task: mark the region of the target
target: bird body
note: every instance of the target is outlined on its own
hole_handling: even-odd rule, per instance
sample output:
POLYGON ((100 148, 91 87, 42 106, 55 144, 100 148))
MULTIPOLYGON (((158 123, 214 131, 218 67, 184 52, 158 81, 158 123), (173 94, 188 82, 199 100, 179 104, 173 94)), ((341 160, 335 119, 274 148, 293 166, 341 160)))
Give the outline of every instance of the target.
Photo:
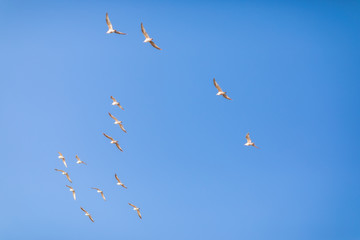
POLYGON ((124 127, 122 123, 122 121, 120 121, 110 113, 108 113, 110 117, 114 120, 114 124, 115 124, 119 125, 122 130, 126 133, 127 133, 127 132, 124 127))
POLYGON ((126 190, 127 188, 120 180, 117 175, 116 173, 115 176, 115 177, 118 182, 116 184, 125 188, 126 190))
POLYGON ((153 47, 159 50, 161 50, 161 48, 160 48, 153 42, 153 38, 150 38, 143 25, 143 23, 141 23, 141 28, 142 32, 145 37, 144 43, 145 43, 149 42, 153 47))
POLYGON ((120 107, 118 108, 121 108, 123 111, 124 109, 116 99, 112 96, 110 97, 113 101, 112 104, 114 107, 115 105, 120 107))
POLYGON ((69 189, 70 187, 69 191, 71 191, 73 195, 74 200, 76 200, 76 196, 75 191, 71 186, 66 185, 69 189))
POLYGON ((75 156, 77 160, 77 162, 75 163, 79 164, 83 164, 87 165, 85 162, 81 161, 79 157, 77 155, 75 156))
POLYGON ((114 144, 115 144, 120 151, 123 151, 119 144, 118 145, 118 141, 113 139, 113 138, 104 133, 103 134, 103 135, 112 141, 109 143, 114 144))
POLYGON ((62 160, 64 165, 65 165, 66 168, 67 166, 65 159, 65 157, 61 154, 63 153, 58 152, 59 156, 57 157, 62 160))
POLYGON ((217 88, 218 92, 219 93, 215 94, 219 96, 220 95, 229 100, 233 100, 229 97, 228 98, 227 92, 224 92, 220 87, 216 81, 214 77, 213 82, 215 87, 217 88))
POLYGON ((248 146, 252 146, 258 148, 260 148, 256 146, 254 142, 253 143, 251 139, 250 138, 250 137, 248 132, 246 136, 247 142, 243 145, 248 146))
POLYGON ((120 34, 122 35, 126 35, 126 33, 123 33, 118 31, 114 29, 113 28, 113 27, 108 16, 108 13, 106 13, 106 22, 108 26, 108 31, 106 32, 107 34, 114 33, 120 34))
POLYGON ((140 219, 142 219, 141 213, 140 212, 140 208, 139 208, 134 205, 130 203, 127 203, 131 206, 132 206, 134 211, 137 211, 137 213, 140 219))
POLYGON ((63 171, 64 170, 55 169, 55 171, 58 171, 62 173, 62 175, 65 175, 70 183, 72 183, 72 182, 67 172, 63 171))
POLYGON ((82 211, 84 211, 86 216, 88 216, 91 221, 94 222, 94 221, 92 217, 86 210, 81 207, 80 207, 82 211))
POLYGON ((93 189, 97 190, 98 193, 100 193, 103 199, 106 200, 105 196, 104 195, 103 191, 97 188, 90 188, 93 189))

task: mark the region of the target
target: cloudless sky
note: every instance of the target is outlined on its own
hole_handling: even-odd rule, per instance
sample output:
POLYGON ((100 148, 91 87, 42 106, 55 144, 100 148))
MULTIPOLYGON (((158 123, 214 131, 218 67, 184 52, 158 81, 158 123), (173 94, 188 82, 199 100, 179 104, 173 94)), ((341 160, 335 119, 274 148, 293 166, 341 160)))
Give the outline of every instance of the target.
POLYGON ((6 1, 0 1, 0 90, 1 158, 0 239, 152 239, 156 240, 213 239, 281 240, 360 239, 360 157, 359 150, 360 96, 360 5, 359 1, 90 1, 6 1), (66 185, 69 181, 53 168, 69 171, 78 198, 75 202, 66 185), (140 27, 141 21, 162 52, 144 43, 140 27), (114 28, 129 35, 106 34, 105 15, 107 11, 114 28), (218 95, 212 81, 213 77, 233 100, 229 101, 218 95), (118 140, 125 152, 118 151, 101 133, 106 133, 118 140), (128 133, 124 134, 109 116, 108 111, 122 121, 128 133), (247 132, 260 149, 244 146, 247 132), (127 202, 142 208, 143 220, 139 219, 127 202), (111 105, 111 94, 124 106, 125 112, 111 105), (57 156, 60 150, 69 164, 66 170, 57 156), (115 172, 129 189, 124 189, 116 185, 115 172), (91 222, 80 209, 80 205, 93 215, 95 223, 91 222), (104 191, 106 202, 90 187, 98 187, 104 191), (89 165, 76 165, 75 155, 79 157, 89 165))

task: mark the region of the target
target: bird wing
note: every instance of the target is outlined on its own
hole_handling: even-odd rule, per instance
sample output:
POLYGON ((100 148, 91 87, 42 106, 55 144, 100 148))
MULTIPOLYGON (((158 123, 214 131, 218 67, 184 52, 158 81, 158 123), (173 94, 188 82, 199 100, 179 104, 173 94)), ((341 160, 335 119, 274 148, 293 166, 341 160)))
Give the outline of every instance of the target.
POLYGON ((119 104, 118 103, 119 109, 120 107, 123 111, 125 109, 119 104))
POLYGON ((150 44, 155 48, 159 50, 163 50, 157 46, 153 41, 150 41, 150 44))
POLYGON ((121 186, 125 188, 126 189, 128 188, 123 184, 121 186))
POLYGON ((115 30, 115 33, 123 35, 127 35, 128 34, 115 30))
POLYGON ((63 158, 62 160, 65 166, 66 168, 67 166, 65 159, 63 158))
POLYGON ((121 182, 118 177, 116 173, 115 176, 115 177, 120 184, 121 182))
POLYGON ((88 213, 86 210, 81 207, 80 207, 82 211, 85 211, 83 212, 88 213))
POLYGON ((143 23, 141 23, 141 28, 143 35, 147 38, 149 38, 149 36, 146 31, 143 25, 143 23))
POLYGON ((135 208, 138 208, 136 206, 130 203, 128 203, 129 205, 135 208))
POLYGON ((116 121, 117 121, 119 120, 110 113, 108 113, 110 117, 116 121))
POLYGON ((218 91, 222 92, 222 90, 218 84, 217 83, 214 77, 213 81, 214 85, 217 89, 218 91))
POLYGON ((106 22, 110 31, 111 29, 112 31, 113 27, 108 16, 108 13, 106 13, 106 22))
POLYGON ((57 171, 64 172, 63 170, 55 169, 53 170, 57 171))
POLYGON ((73 193, 73 197, 75 201, 76 200, 76 196, 75 191, 71 192, 73 193))
POLYGON ((115 140, 113 138, 109 136, 104 133, 103 134, 104 136, 113 141, 115 140))
POLYGON ((137 210, 137 213, 140 218, 141 220, 142 218, 140 211, 141 210, 137 210))
POLYGON ((101 194, 101 195, 104 200, 106 200, 104 195, 102 191, 101 194))
POLYGON ((109 97, 114 101, 112 102, 116 102, 116 100, 113 96, 109 97))
POLYGON ((233 100, 226 94, 223 94, 223 97, 229 100, 233 100))
POLYGON ((77 160, 81 161, 79 157, 77 155, 75 156, 77 160))
POLYGON ((67 185, 65 186, 71 189, 74 189, 70 186, 67 185))
POLYGON ((246 136, 247 142, 247 143, 251 143, 251 140, 248 132, 246 136))
POLYGON ((58 153, 59 155, 63 157, 63 154, 59 152, 58 153))
POLYGON ((93 223, 94 221, 91 215, 88 215, 89 218, 93 223))
POLYGON ((65 174, 70 183, 72 183, 72 182, 67 172, 66 174, 65 174))
POLYGON ((117 142, 116 144, 117 148, 121 151, 123 151, 119 144, 117 142))
POLYGON ((254 145, 254 147, 259 149, 259 147, 254 144, 253 147, 254 145))
POLYGON ((95 188, 91 187, 93 188, 90 189, 101 190, 97 188, 95 188))
POLYGON ((83 161, 80 162, 82 163, 86 165, 88 165, 83 161))
POLYGON ((126 134, 127 132, 123 126, 123 124, 119 124, 120 127, 126 134))

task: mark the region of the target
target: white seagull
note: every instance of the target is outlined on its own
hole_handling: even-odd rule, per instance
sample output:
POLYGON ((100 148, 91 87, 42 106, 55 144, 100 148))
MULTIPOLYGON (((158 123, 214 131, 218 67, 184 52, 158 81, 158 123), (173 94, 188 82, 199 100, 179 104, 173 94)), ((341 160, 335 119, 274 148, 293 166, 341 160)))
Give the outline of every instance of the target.
POLYGON ((252 142, 250 138, 249 133, 247 133, 246 137, 247 141, 248 142, 243 145, 248 146, 255 146, 253 147, 260 148, 256 146, 255 143, 252 142))
POLYGON ((79 157, 77 155, 75 156, 77 160, 77 162, 75 163, 79 164, 83 164, 88 165, 83 161, 81 161, 79 157))
POLYGON ((226 95, 227 92, 224 92, 220 87, 215 80, 215 79, 214 77, 213 82, 218 91, 219 92, 215 95, 221 95, 225 98, 229 100, 233 100, 229 97, 228 97, 227 93, 226 95))
POLYGON ((86 216, 88 216, 91 221, 94 222, 94 221, 92 217, 86 210, 81 207, 80 207, 82 211, 84 211, 86 216))
POLYGON ((161 48, 160 48, 153 42, 153 38, 150 38, 148 34, 143 26, 143 23, 141 23, 141 28, 142 32, 145 37, 144 43, 150 42, 151 45, 155 48, 159 50, 161 50, 161 48))
POLYGON ((120 121, 110 113, 108 113, 110 117, 114 120, 115 120, 114 124, 118 124, 122 130, 126 133, 127 133, 122 123, 122 121, 120 121))
POLYGON ((139 208, 134 205, 130 203, 127 203, 131 206, 132 206, 134 211, 137 211, 137 213, 140 219, 142 219, 141 213, 140 212, 140 208, 139 208))
POLYGON ((90 188, 93 189, 97 190, 98 193, 100 193, 103 199, 106 200, 104 195, 103 191, 97 188, 90 188))
POLYGON ((110 97, 113 101, 112 105, 115 106, 115 105, 119 106, 119 109, 120 107, 123 111, 124 109, 116 99, 112 96, 110 97))
POLYGON ((109 143, 114 144, 115 144, 120 151, 123 151, 121 147, 119 146, 118 141, 114 140, 113 138, 109 136, 104 133, 103 134, 103 135, 112 141, 109 143))
POLYGON ((63 171, 64 170, 55 169, 55 171, 59 171, 63 173, 62 174, 66 176, 69 182, 72 183, 72 182, 67 172, 63 171))
POLYGON ((120 180, 117 175, 116 173, 115 176, 115 177, 118 182, 117 181, 117 185, 124 187, 126 190, 127 188, 120 180))
POLYGON ((108 34, 111 33, 115 33, 119 34, 126 35, 126 33, 123 33, 118 31, 114 29, 113 28, 113 27, 109 19, 108 14, 107 12, 106 14, 106 22, 108 26, 109 29, 108 30, 106 33, 108 34))
POLYGON ((59 154, 58 158, 62 160, 65 166, 66 168, 67 166, 64 156, 63 157, 62 153, 58 152, 59 154))
POLYGON ((71 193, 72 192, 74 200, 76 200, 76 196, 75 191, 71 186, 66 185, 66 187, 70 188, 71 193))

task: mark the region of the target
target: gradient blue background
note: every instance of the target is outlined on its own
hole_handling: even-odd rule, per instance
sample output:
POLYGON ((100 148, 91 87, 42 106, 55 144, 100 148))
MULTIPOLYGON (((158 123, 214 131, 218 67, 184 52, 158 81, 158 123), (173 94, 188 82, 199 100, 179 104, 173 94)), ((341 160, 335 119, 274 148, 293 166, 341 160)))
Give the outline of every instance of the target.
POLYGON ((279 240, 360 239, 360 158, 359 149, 360 5, 359 1, 141 1, 0 1, 0 62, 1 186, 0 239, 230 239, 279 240), (52 169, 65 167, 57 157, 58 150, 67 158, 69 172, 79 199, 75 202, 66 187, 67 179, 52 169), (159 51, 144 43, 140 28, 140 21, 163 51, 159 51), (126 32, 128 36, 106 35, 106 11, 116 29, 126 32), (213 76, 234 101, 217 96, 212 81, 213 76), (120 153, 103 135, 103 131, 118 140, 125 151, 120 153), (124 134, 108 115, 108 111, 123 121, 128 133, 124 134), (243 147, 247 131, 260 149, 243 147), (127 202, 131 202, 142 208, 143 220, 139 219, 127 202), (110 95, 116 96, 126 111, 111 106, 110 95), (115 171, 127 186, 127 190, 115 185, 115 171), (100 187, 108 199, 105 203, 91 187, 100 187), (96 220, 92 224, 80 209, 80 205, 88 210, 96 220), (89 165, 81 166, 75 164, 75 153, 89 165))

